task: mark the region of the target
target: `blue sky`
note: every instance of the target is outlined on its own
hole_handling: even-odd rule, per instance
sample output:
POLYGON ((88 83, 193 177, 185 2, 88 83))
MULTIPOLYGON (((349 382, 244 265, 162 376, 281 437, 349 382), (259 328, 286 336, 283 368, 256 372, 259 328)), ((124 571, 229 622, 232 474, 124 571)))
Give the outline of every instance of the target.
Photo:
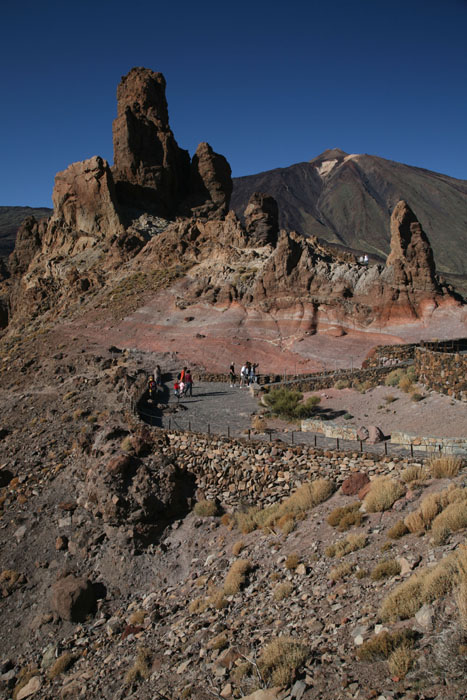
POLYGON ((1 10, 0 43, 1 108, 0 113, 0 205, 50 206, 55 173, 73 162, 98 154, 112 162, 112 121, 116 115, 116 88, 121 76, 137 65, 165 73, 171 126, 179 145, 193 153, 199 141, 207 141, 229 160, 235 177, 311 159, 328 148, 339 147, 350 153, 368 153, 467 179, 467 0, 346 0, 270 2, 182 2, 83 0, 77 3, 18 1, 1 10))

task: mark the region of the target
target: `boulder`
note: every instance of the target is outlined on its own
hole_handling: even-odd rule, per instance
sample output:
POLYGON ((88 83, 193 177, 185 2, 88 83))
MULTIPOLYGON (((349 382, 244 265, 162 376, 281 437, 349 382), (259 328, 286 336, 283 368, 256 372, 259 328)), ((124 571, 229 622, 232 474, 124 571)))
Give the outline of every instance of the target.
POLYGON ((368 429, 369 434, 368 441, 369 444, 375 444, 384 441, 385 437, 384 434, 380 428, 376 426, 370 426, 368 429))
POLYGON ((357 431, 357 439, 363 441, 367 440, 369 436, 369 432, 367 428, 363 426, 361 426, 357 431))
POLYGON ((279 228, 279 215, 277 201, 272 197, 263 193, 256 192, 251 196, 244 213, 246 229, 250 240, 250 244, 257 245, 263 245, 270 244, 275 246, 277 243, 279 228))
POLYGON ((76 622, 81 622, 85 620, 87 616, 95 611, 96 603, 96 594, 92 583, 87 579, 75 577, 71 574, 60 579, 53 585, 51 603, 52 611, 58 615, 61 619, 76 622))
POLYGON ((362 472, 355 472, 345 479, 342 484, 341 488, 341 492, 345 495, 357 495, 362 488, 370 481, 368 476, 362 472))

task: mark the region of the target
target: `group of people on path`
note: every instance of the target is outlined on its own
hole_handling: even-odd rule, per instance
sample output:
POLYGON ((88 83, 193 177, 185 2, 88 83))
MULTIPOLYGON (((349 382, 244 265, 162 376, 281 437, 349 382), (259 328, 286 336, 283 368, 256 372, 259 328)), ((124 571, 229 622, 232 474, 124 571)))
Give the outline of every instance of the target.
POLYGON ((193 379, 192 378, 191 370, 186 367, 184 367, 180 373, 175 381, 174 386, 174 394, 178 399, 183 396, 192 396, 193 379))
MULTIPOLYGON (((175 395, 178 399, 183 396, 192 396, 193 379, 192 377, 191 370, 186 367, 184 367, 175 380, 173 388, 175 395)), ((148 381, 148 391, 149 399, 152 400, 155 398, 160 387, 162 387, 162 372, 159 365, 157 365, 154 373, 149 376, 148 381)))
MULTIPOLYGON (((258 381, 257 374, 258 363, 245 362, 242 366, 240 373, 240 378, 239 387, 247 387, 254 383, 258 381)), ((231 388, 236 386, 237 378, 235 372, 235 367, 234 362, 232 362, 229 369, 229 379, 231 388)))

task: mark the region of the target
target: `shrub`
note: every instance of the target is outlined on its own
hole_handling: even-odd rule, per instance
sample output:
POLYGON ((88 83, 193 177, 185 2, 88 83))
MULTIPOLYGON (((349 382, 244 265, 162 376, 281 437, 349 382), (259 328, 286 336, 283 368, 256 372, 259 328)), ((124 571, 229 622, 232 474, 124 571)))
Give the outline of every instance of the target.
POLYGON ((221 610, 228 606, 228 602, 225 597, 224 590, 222 589, 213 588, 209 597, 208 602, 211 605, 217 610, 221 610))
POLYGON ((401 379, 404 375, 404 370, 399 368, 391 371, 387 376, 385 380, 385 385, 388 386, 394 387, 398 386, 401 379))
POLYGON ((130 617, 129 618, 129 624, 134 625, 141 625, 143 622, 147 614, 147 610, 141 609, 132 613, 130 617))
POLYGON ((312 415, 316 406, 320 401, 320 397, 316 396, 311 396, 305 403, 301 403, 303 396, 301 392, 284 388, 277 388, 264 395, 264 400, 274 415, 293 420, 308 417, 312 415))
POLYGON ((339 532, 347 531, 352 525, 360 526, 363 516, 360 510, 360 502, 356 502, 345 506, 334 509, 328 516, 327 521, 331 526, 336 527, 339 532))
MULTIPOLYGON (((411 532, 418 532, 425 529, 428 529, 437 516, 449 506, 457 503, 461 504, 467 500, 467 488, 457 487, 453 485, 439 492, 428 494, 422 501, 419 508, 405 517, 404 523, 411 532)), ((457 527, 454 523, 459 516, 456 515, 457 509, 452 508, 448 516, 445 516, 438 521, 437 527, 441 533, 441 524, 447 525, 450 519, 455 530, 459 529, 464 526, 457 527)), ((461 507, 460 512, 466 509, 461 507)), ((462 522, 462 516, 458 522, 462 522)))
POLYGON ((438 478, 453 477, 457 475, 462 465, 462 458, 450 455, 449 456, 433 457, 429 463, 429 468, 433 477, 438 478))
POLYGON ((412 382, 410 378, 406 375, 405 375, 400 378, 399 383, 399 388, 406 393, 409 393, 412 388, 412 382))
POLYGON ((374 661, 380 659, 387 659, 396 649, 402 645, 413 646, 418 634, 414 630, 408 629, 404 629, 392 633, 385 631, 381 632, 361 645, 357 652, 357 659, 365 661, 374 661))
POLYGON ((401 569, 399 562, 393 559, 391 560, 385 560, 376 565, 371 572, 371 578, 374 580, 379 580, 390 577, 395 576, 399 574, 401 569))
POLYGON ((225 595, 233 595, 239 592, 245 582, 247 574, 252 568, 249 560, 237 559, 232 565, 225 579, 223 590, 225 595))
POLYGON ((120 449, 125 452, 129 452, 133 451, 133 444, 131 436, 126 436, 123 440, 120 445, 120 449))
POLYGON ((403 520, 399 520, 388 530, 387 535, 390 539, 398 539, 408 533, 409 531, 403 520))
POLYGON ((384 399, 386 402, 387 403, 391 403, 397 400, 397 397, 396 397, 391 394, 389 394, 385 396, 384 399))
POLYGON ((388 667, 392 675, 399 677, 405 677, 412 666, 414 662, 414 654, 412 648, 405 644, 403 644, 395 650, 388 659, 388 667))
POLYGON ((289 582, 285 582, 278 585, 274 590, 273 596, 275 601, 279 601, 287 597, 289 597, 293 590, 293 585, 289 582))
POLYGON ((349 553, 363 548, 366 544, 366 536, 362 534, 360 535, 349 535, 345 538, 326 548, 325 554, 330 557, 342 557, 349 553))
POLYGON ((418 402, 424 399, 425 398, 424 395, 421 394, 417 392, 414 392, 411 396, 411 400, 415 402, 418 402))
POLYGON ((404 489, 401 484, 386 476, 382 476, 371 482, 369 491, 364 500, 364 504, 368 512, 379 512, 390 509, 394 502, 403 495, 404 489))
POLYGON ((343 390, 341 389, 349 388, 350 384, 351 383, 347 380, 346 380, 340 379, 342 380, 338 380, 334 385, 334 388, 338 390, 343 390))
POLYGON ((292 683, 299 667, 302 666, 308 656, 309 650, 307 645, 300 641, 291 637, 279 637, 268 644, 263 650, 258 658, 258 666, 263 678, 269 681, 275 686, 286 686, 292 683))
POLYGON ((352 419, 353 417, 353 415, 347 412, 343 415, 343 419, 348 420, 352 419))
POLYGON ((197 502, 194 507, 194 512, 197 516, 206 517, 213 516, 217 515, 218 511, 218 507, 215 501, 204 499, 197 502))

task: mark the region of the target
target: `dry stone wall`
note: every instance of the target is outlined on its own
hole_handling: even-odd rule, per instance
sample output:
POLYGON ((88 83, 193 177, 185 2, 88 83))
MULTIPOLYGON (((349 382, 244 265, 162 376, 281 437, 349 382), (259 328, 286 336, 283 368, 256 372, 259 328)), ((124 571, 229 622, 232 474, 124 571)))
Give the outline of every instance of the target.
POLYGON ((436 352, 421 348, 417 348, 415 354, 415 367, 419 381, 431 389, 448 395, 462 401, 467 401, 467 354, 440 352, 436 352))
POLYGON ((329 478, 338 485, 353 472, 360 471, 367 473, 369 477, 399 471, 415 461, 408 458, 399 458, 338 451, 325 451, 303 445, 291 447, 280 443, 251 443, 245 440, 238 440, 192 433, 169 431, 156 429, 166 440, 160 440, 162 452, 174 456, 181 468, 195 475, 200 497, 217 498, 225 505, 237 508, 243 505, 264 505, 285 497, 303 483, 321 477, 329 478))

